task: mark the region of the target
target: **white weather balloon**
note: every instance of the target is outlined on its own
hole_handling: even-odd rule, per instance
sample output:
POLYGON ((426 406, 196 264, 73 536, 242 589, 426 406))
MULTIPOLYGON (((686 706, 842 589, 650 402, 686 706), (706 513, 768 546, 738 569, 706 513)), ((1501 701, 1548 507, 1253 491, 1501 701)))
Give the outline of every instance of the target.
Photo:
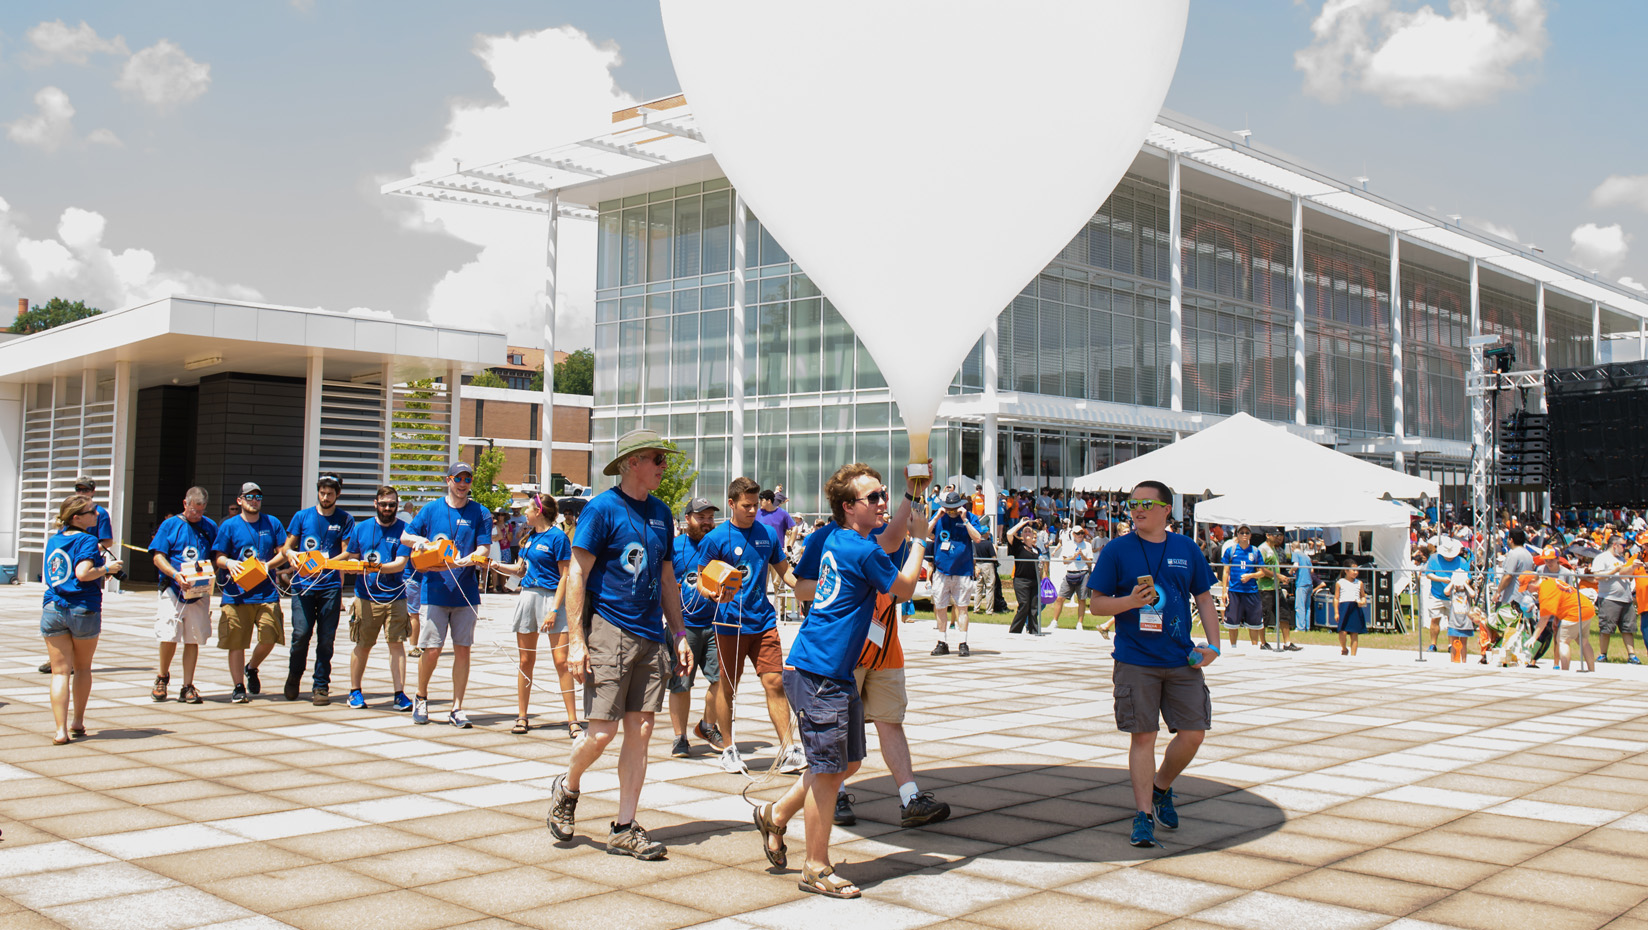
POLYGON ((1178 60, 1188 13, 1188 0, 834 0, 661 0, 668 45, 683 91, 719 164, 762 222, 849 322, 884 374, 910 433, 912 461, 925 461, 928 435, 953 375, 990 322, 1098 210, 1132 162, 1163 102, 1178 60))

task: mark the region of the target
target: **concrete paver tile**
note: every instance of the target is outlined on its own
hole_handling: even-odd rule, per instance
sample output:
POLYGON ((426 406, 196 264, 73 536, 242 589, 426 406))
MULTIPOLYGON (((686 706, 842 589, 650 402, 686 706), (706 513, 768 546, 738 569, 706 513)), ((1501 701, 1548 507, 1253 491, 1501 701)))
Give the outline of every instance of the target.
POLYGON ((1193 915, 1214 905, 1242 895, 1244 889, 1166 874, 1152 873, 1137 869, 1121 869, 1100 876, 1060 886, 1059 891, 1120 905, 1178 916, 1193 915))
POLYGON ((1364 873, 1403 881, 1429 884, 1444 888, 1461 889, 1469 887, 1503 870, 1503 866, 1470 858, 1449 857, 1389 848, 1372 850, 1340 861, 1333 866, 1337 870, 1364 873))
POLYGON ((1206 910, 1197 915, 1198 919, 1244 930, 1315 930, 1322 927, 1333 927, 1337 930, 1373 930, 1390 922, 1388 916, 1264 891, 1256 891, 1206 910))
POLYGON ((969 915, 969 920, 1005 930, 1056 930, 1101 927, 1123 930, 1141 930, 1164 923, 1164 915, 1158 911, 1147 911, 1060 892, 1043 892, 1000 904, 969 915))
POLYGON ((276 912, 270 916, 302 930, 432 930, 479 919, 487 915, 408 890, 397 890, 369 896, 349 898, 325 904, 276 912))
POLYGON ((1439 886, 1409 882, 1332 868, 1322 868, 1271 886, 1267 891, 1351 908, 1388 914, 1394 917, 1406 915, 1448 896, 1453 891, 1439 886))
POLYGON ((243 908, 191 887, 176 886, 158 890, 122 896, 117 907, 106 901, 96 900, 47 908, 42 913, 71 930, 181 930, 254 915, 243 908))
POLYGON ((709 919, 712 915, 658 899, 620 891, 610 891, 604 894, 588 896, 504 915, 510 920, 540 930, 612 930, 615 920, 620 920, 623 927, 638 930, 660 930, 671 927, 689 926, 709 919))
POLYGON ((1465 852, 1473 859, 1504 866, 1516 866, 1549 847, 1543 844, 1490 836, 1475 835, 1453 829, 1453 824, 1442 828, 1416 834, 1391 843, 1389 848, 1443 856, 1454 856, 1465 852))
POLYGON ((1209 881, 1250 890, 1261 889, 1309 871, 1311 867, 1257 856, 1245 855, 1227 851, 1199 852, 1191 856, 1169 856, 1143 864, 1138 868, 1202 881, 1209 881))
POLYGON ((413 849, 437 845, 433 839, 385 826, 367 826, 316 834, 302 835, 267 842, 271 845, 319 861, 356 860, 413 849))
POLYGON ((1461 891, 1410 916, 1469 930, 1504 930, 1508 928, 1539 928, 1543 930, 1593 930, 1610 922, 1608 917, 1561 903, 1532 902, 1502 896, 1461 891))
POLYGON ((322 863, 302 866, 291 869, 243 875, 199 884, 202 890, 260 913, 268 913, 391 891, 395 886, 333 864, 322 863))
POLYGON ((106 862, 70 869, 36 873, 0 879, 0 899, 8 899, 33 910, 97 899, 102 899, 171 887, 177 884, 173 880, 128 863, 106 862))
POLYGON ((314 863, 312 859, 262 842, 234 845, 135 859, 134 863, 152 872, 194 885, 244 875, 295 868, 314 863))
POLYGON ((1583 877, 1524 866, 1488 878, 1470 889, 1477 893, 1502 896, 1537 902, 1560 902, 1566 905, 1611 916, 1621 914, 1648 900, 1648 886, 1610 880, 1597 875, 1583 877))

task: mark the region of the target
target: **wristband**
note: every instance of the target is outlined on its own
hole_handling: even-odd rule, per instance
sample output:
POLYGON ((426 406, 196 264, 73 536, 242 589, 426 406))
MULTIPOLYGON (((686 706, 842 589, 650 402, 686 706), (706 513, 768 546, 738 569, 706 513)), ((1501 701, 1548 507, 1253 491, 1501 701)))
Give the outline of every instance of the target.
POLYGON ((675 631, 674 636, 678 639, 684 638, 688 634, 684 628, 681 630, 675 631))
POLYGON ((1212 643, 1203 643, 1201 648, 1211 649, 1217 656, 1222 654, 1218 646, 1212 643))
POLYGON ((917 499, 907 491, 906 491, 903 496, 908 501, 913 502, 917 499))

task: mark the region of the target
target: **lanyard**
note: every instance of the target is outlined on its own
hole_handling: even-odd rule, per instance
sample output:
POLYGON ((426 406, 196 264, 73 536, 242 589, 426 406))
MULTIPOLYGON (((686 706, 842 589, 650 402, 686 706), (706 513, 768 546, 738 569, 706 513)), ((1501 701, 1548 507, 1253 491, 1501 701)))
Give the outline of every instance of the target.
MULTIPOLYGON (((1159 582, 1161 581, 1160 570, 1165 560, 1165 555, 1168 541, 1164 538, 1162 551, 1157 560, 1157 563, 1151 573, 1152 580, 1159 582)), ((1141 550, 1141 554, 1148 569, 1150 566, 1148 552, 1145 548, 1142 538, 1141 539, 1136 531, 1133 535, 1141 550)))

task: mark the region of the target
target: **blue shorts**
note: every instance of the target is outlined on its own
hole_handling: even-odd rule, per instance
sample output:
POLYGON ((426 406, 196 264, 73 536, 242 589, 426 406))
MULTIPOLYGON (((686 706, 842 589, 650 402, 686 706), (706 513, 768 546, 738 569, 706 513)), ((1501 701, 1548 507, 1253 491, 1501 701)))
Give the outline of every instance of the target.
POLYGON ((41 635, 46 638, 63 635, 68 635, 75 639, 96 639, 101 633, 101 611, 81 607, 65 607, 53 604, 48 604, 43 606, 40 624, 41 635))
POLYGON ((1235 629, 1245 627, 1251 629, 1263 629, 1265 623, 1259 592, 1232 592, 1229 596, 1229 600, 1223 625, 1227 629, 1235 629))
POLYGON ((845 773, 851 763, 863 760, 867 755, 864 709, 855 681, 851 679, 840 680, 793 668, 783 670, 783 682, 790 706, 800 718, 800 741, 812 773, 845 773))

